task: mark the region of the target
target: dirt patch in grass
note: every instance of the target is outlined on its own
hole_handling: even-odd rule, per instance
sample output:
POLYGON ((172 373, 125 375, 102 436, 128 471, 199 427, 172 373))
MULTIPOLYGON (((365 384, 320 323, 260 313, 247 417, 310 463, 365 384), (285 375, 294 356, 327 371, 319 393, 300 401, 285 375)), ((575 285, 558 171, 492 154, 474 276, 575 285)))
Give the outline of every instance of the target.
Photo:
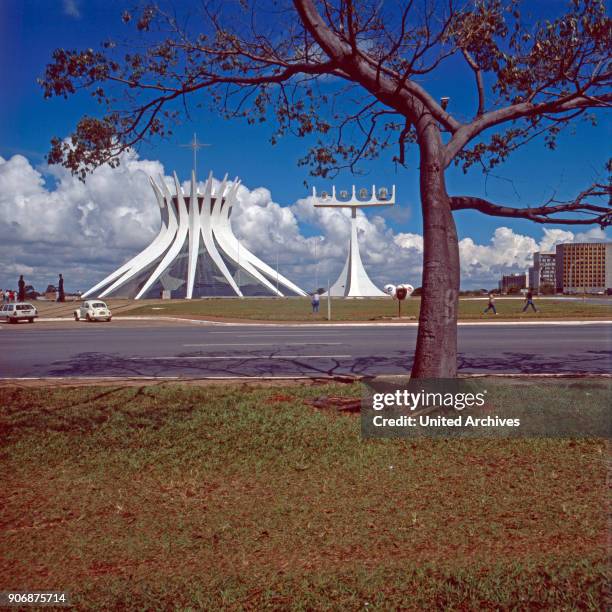
POLYGON ((361 393, 358 385, 300 385, 267 387, 247 385, 191 386, 164 383, 150 387, 0 388, 1 458, 5 496, 0 510, 0 529, 3 545, 0 573, 2 588, 67 589, 79 608, 169 609, 175 607, 253 609, 362 609, 365 605, 414 609, 585 608, 602 609, 606 604, 607 554, 606 474, 607 444, 601 439, 431 440, 360 440, 358 418, 312 407, 319 397, 336 397, 340 405, 361 393))

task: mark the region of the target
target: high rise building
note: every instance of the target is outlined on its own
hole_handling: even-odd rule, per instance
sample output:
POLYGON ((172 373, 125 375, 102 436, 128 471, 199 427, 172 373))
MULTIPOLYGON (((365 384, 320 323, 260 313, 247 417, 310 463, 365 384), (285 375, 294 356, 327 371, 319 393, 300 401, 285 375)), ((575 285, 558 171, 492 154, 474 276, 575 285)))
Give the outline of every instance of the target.
POLYGON ((556 245, 556 284, 558 292, 569 293, 600 293, 612 288, 612 243, 569 243, 556 245))
POLYGON ((529 270, 529 287, 538 292, 548 289, 554 291, 556 287, 556 253, 535 252, 533 257, 534 259, 534 265, 529 270))

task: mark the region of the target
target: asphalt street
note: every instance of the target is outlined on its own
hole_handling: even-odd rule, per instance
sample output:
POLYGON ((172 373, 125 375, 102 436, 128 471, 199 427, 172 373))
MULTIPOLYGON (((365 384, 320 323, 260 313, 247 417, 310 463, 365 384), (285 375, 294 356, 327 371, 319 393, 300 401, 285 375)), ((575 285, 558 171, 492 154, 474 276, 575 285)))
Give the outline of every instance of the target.
MULTIPOLYGON (((110 323, 41 323, 0 326, 0 378, 39 377, 254 377, 312 377, 336 375, 356 375, 405 374, 412 363, 416 337, 416 326, 284 326, 234 325, 230 326, 117 320, 110 323)), ((612 324, 594 324, 530 325, 516 324, 460 325, 459 330, 459 367, 463 373, 610 373, 612 362, 612 324)))

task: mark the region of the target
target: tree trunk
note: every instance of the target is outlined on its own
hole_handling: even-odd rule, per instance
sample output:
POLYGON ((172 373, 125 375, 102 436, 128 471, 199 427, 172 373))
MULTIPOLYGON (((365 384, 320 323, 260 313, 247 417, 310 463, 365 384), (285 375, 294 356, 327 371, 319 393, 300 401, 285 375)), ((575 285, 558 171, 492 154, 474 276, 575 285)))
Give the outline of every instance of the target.
POLYGON ((416 378, 455 378, 457 373, 457 320, 460 268, 457 233, 444 180, 444 168, 441 159, 442 144, 438 127, 429 115, 426 125, 420 132, 420 190, 423 219, 423 238, 424 242, 422 292, 416 350, 411 377, 416 378))

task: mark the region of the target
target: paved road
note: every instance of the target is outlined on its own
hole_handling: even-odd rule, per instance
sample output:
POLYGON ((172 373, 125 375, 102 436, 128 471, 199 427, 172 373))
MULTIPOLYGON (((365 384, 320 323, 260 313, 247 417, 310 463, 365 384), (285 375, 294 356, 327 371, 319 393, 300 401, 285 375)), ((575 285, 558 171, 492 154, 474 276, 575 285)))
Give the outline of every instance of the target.
MULTIPOLYGON (((114 321, 110 323, 43 323, 0 326, 0 377, 185 376, 189 377, 244 376, 303 376, 401 374, 406 372, 412 362, 416 336, 416 327, 392 326, 345 327, 303 326, 216 326, 134 321, 114 321)), ((612 324, 568 325, 495 325, 462 325, 459 329, 459 367, 464 372, 517 373, 544 373, 569 372, 610 373, 612 364, 612 324)))

